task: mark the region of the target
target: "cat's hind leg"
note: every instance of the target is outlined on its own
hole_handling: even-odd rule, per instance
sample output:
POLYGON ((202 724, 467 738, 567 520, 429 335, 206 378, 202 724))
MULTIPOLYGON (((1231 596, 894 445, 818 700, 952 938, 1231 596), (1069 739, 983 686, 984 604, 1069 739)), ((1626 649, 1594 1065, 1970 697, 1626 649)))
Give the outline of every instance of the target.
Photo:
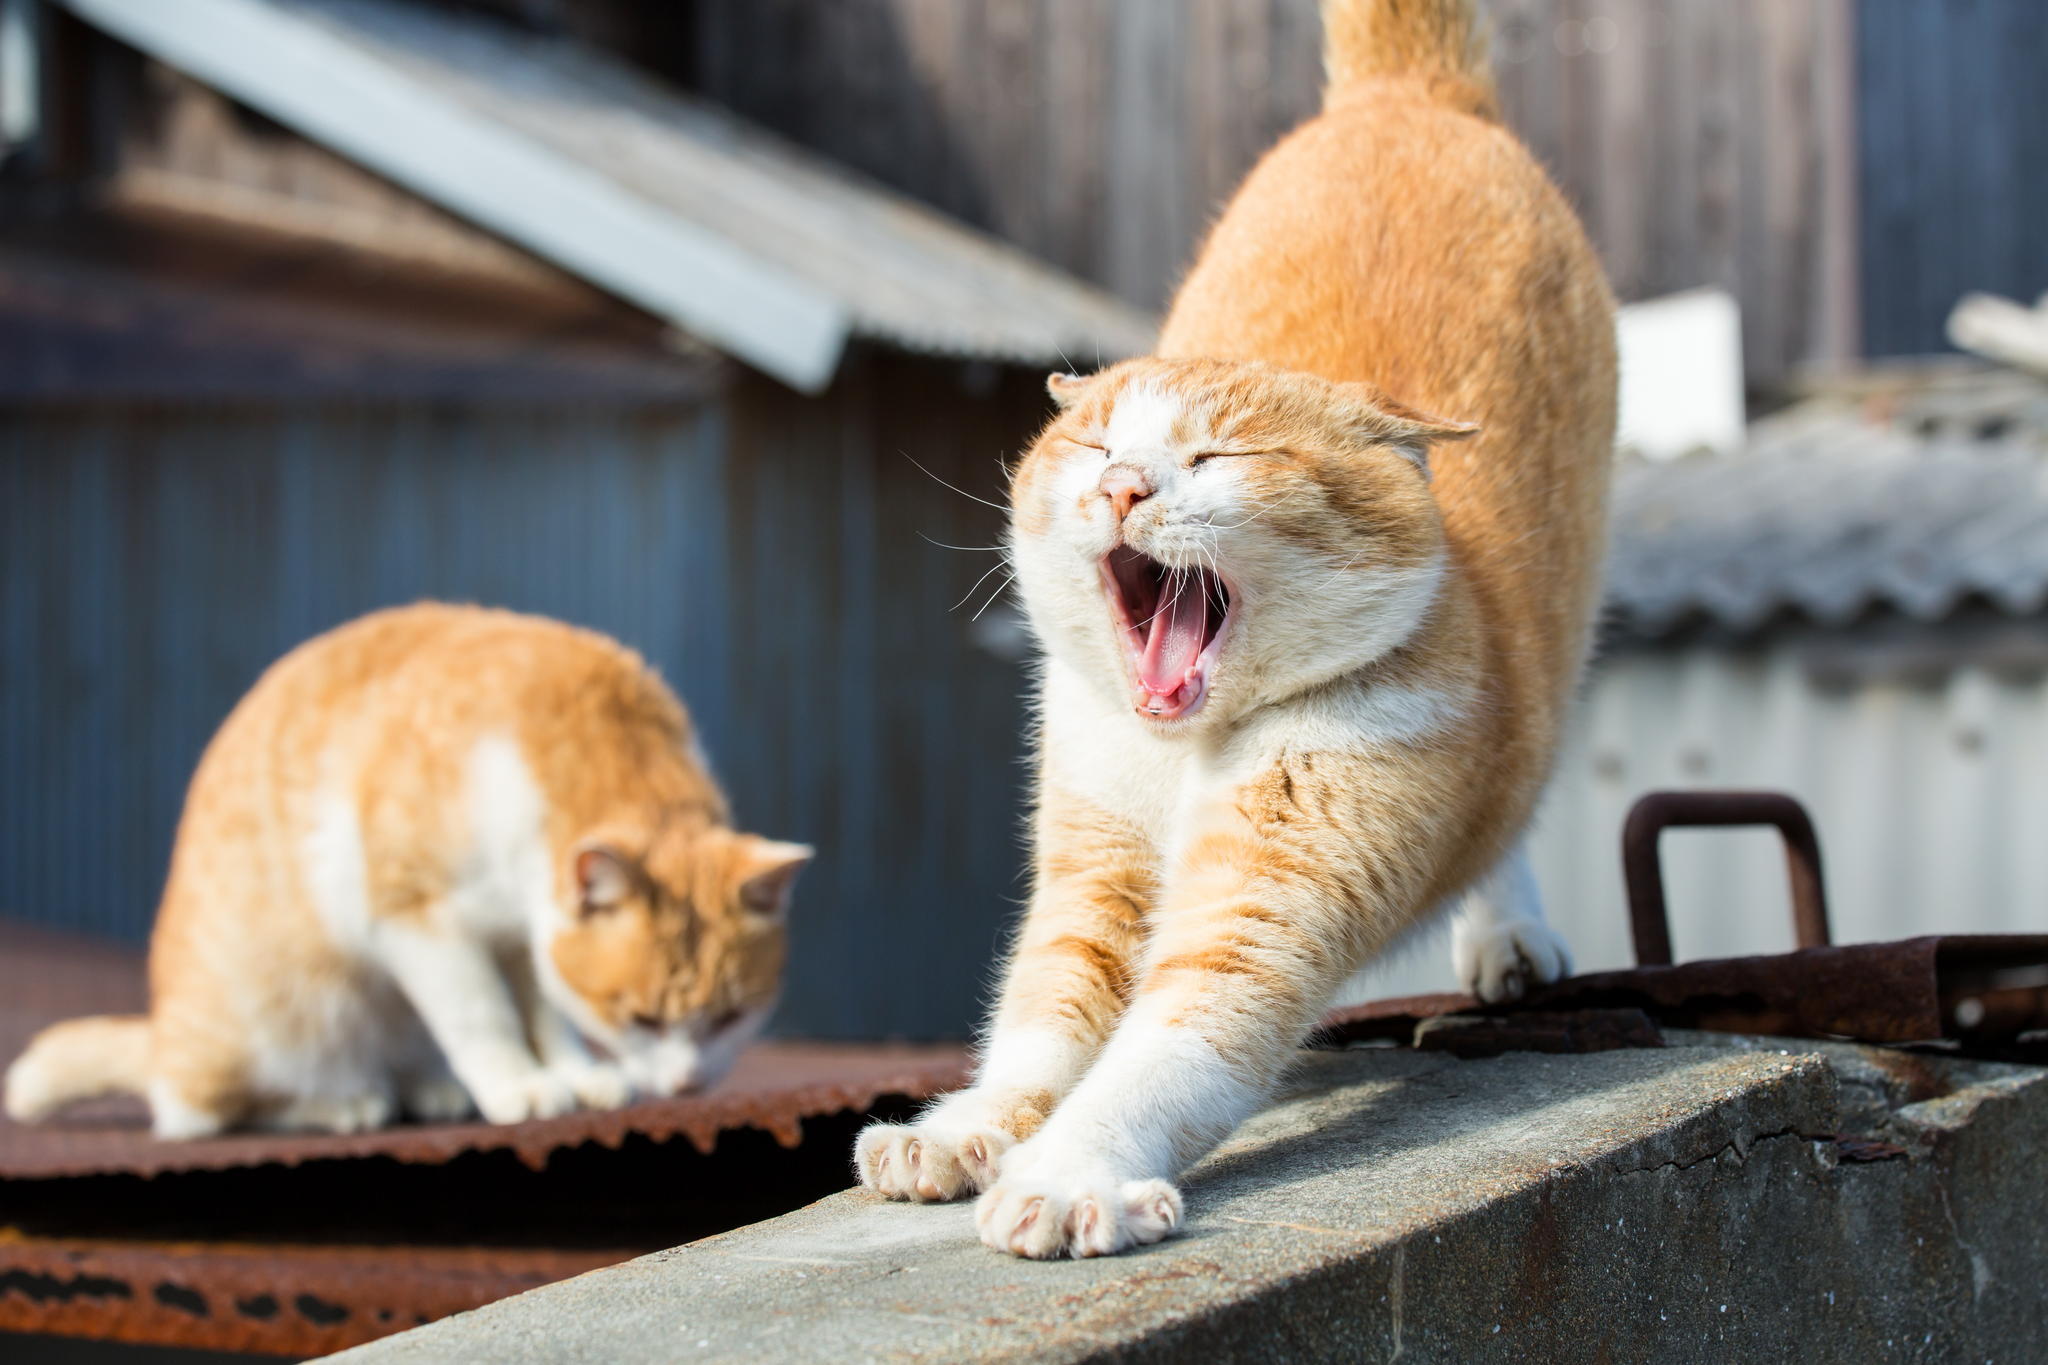
POLYGON ((1458 979, 1466 990, 1488 1004, 1517 1000, 1536 987, 1554 982, 1570 974, 1571 960, 1567 944, 1545 923, 1540 895, 1525 847, 1521 845, 1469 891, 1456 911, 1452 933, 1452 959, 1458 979))
POLYGON ((399 1067, 395 1077, 400 1106, 407 1117, 422 1123, 443 1123, 464 1121, 477 1115, 476 1107, 469 1094, 430 1039, 422 1036, 399 1067))

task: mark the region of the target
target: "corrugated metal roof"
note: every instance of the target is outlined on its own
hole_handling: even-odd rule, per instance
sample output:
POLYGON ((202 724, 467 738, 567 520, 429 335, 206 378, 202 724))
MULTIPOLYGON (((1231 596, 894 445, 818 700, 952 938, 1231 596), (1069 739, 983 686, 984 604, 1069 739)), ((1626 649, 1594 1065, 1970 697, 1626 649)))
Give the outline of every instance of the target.
POLYGON ((1815 401, 1753 425, 1746 451, 1731 457, 1698 456, 1666 463, 1625 460, 1616 471, 1608 606, 1618 625, 1634 636, 1655 637, 1700 621, 1744 633, 1788 614, 1831 626, 1876 609, 1934 621, 1969 603, 1985 603, 2011 614, 2033 614, 2048 607, 2048 445, 2035 430, 2000 418, 1989 438, 1947 422, 1926 433, 1896 421, 1880 423, 1837 403, 1815 401))
POLYGON ((480 20, 368 0, 63 0, 80 16, 318 141, 805 391, 825 386, 848 337, 869 337, 918 351, 1039 364, 1092 364, 1146 349, 1153 327, 1148 316, 1020 252, 787 145, 724 110, 662 88, 598 53, 480 20))
MULTIPOLYGON (((708 1093, 640 1102, 616 1111, 586 1111, 513 1125, 466 1123, 396 1126, 362 1134, 240 1133, 189 1142, 159 1142, 148 1134, 140 1104, 130 1100, 99 1100, 49 1124, 30 1126, 0 1116, 0 1182, 115 1172, 143 1175, 380 1158, 432 1166, 472 1152, 508 1151, 536 1170, 558 1151, 592 1143, 613 1149, 635 1136, 662 1142, 683 1137, 700 1152, 711 1153, 721 1134, 752 1127, 769 1133, 785 1146, 796 1146, 806 1119, 870 1109, 884 1095, 922 1099, 960 1085, 967 1072, 961 1047, 899 1044, 857 1045, 766 1041, 749 1050, 726 1080, 708 1093)), ((141 954, 0 918, 0 1060, 11 1061, 38 1029, 60 1018, 82 1013, 135 1011, 143 1006, 141 954)))

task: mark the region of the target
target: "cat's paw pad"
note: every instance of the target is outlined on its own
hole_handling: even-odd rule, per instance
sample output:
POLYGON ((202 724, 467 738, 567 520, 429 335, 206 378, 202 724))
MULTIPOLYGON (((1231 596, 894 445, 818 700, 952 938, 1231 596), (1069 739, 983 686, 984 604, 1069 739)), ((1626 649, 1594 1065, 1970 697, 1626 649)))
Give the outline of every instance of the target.
POLYGON ((978 1193, 994 1182, 1002 1153, 1014 1143, 1007 1134, 990 1127, 949 1128, 927 1123, 907 1124, 873 1124, 863 1131, 856 1143, 856 1165, 861 1184, 893 1199, 913 1199, 925 1202, 947 1201, 978 1193))
POLYGON ((569 1088, 579 1106, 591 1109, 616 1109, 628 1103, 632 1097, 632 1085, 619 1068, 598 1062, 559 1063, 549 1068, 549 1073, 559 1077, 569 1088))
POLYGON ((1165 1180, 1120 1181, 1102 1177, 1062 1177, 1036 1174, 1002 1179, 979 1199, 975 1216, 981 1240, 994 1249, 1034 1259, 1107 1255, 1165 1239, 1183 1222, 1181 1194, 1165 1180))
POLYGON ((407 1114, 418 1121, 426 1123, 456 1122, 474 1116, 476 1108, 466 1088, 452 1076, 439 1076, 413 1082, 405 1087, 403 1106, 407 1114))
POLYGON ((1571 958, 1564 940, 1542 923, 1532 920, 1509 920, 1475 933, 1457 933, 1453 941, 1454 968, 1463 987, 1483 1002, 1491 1004, 1519 1000, 1532 989, 1560 980, 1571 973, 1571 958))
POLYGON ((487 1121, 497 1124, 517 1123, 531 1119, 552 1118, 575 1110, 578 1102, 574 1091, 562 1076, 546 1070, 537 1070, 524 1075, 502 1078, 473 1089, 472 1093, 478 1109, 487 1121))

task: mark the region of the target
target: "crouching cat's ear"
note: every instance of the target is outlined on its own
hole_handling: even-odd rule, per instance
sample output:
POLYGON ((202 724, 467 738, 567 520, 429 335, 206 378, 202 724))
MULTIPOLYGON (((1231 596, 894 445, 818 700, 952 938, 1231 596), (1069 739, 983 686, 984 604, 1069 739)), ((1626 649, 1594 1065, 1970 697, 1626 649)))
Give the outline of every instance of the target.
POLYGON ((779 916, 786 912, 791 892, 798 874, 815 854, 810 846, 747 835, 740 838, 734 866, 734 881, 737 887, 737 900, 747 910, 767 916, 779 916))
POLYGON ((623 853, 608 844, 593 842, 582 846, 575 852, 573 863, 577 886, 579 912, 590 913, 610 909, 624 902, 633 891, 636 881, 636 874, 631 863, 623 853))
POLYGON ((1405 405, 1368 384, 1352 383, 1336 386, 1349 401, 1346 418, 1353 430, 1368 442, 1388 448, 1414 463, 1427 479, 1430 474, 1429 451, 1437 442, 1466 439, 1480 431, 1478 424, 1447 420, 1405 405))

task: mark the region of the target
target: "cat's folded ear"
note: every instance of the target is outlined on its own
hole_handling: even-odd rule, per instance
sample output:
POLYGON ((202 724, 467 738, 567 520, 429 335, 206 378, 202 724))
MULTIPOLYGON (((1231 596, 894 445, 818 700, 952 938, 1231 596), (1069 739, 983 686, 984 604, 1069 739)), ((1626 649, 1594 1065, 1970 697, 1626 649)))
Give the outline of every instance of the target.
POLYGON ((1481 430, 1477 424, 1444 419, 1406 405, 1368 384, 1350 383, 1336 386, 1349 401, 1348 417, 1355 431, 1365 440, 1390 449, 1414 463, 1427 479, 1430 473, 1429 451, 1437 442, 1466 439, 1481 430))
POLYGON ((583 845, 576 851, 573 864, 577 882, 579 910, 584 913, 593 913, 613 908, 627 899, 634 886, 635 874, 631 863, 621 851, 605 843, 591 842, 583 845))
POLYGON ((1064 410, 1070 407, 1080 399, 1095 382, 1096 376, 1084 376, 1068 372, 1054 372, 1048 375, 1046 382, 1047 393, 1057 408, 1064 410))
POLYGON ((746 835, 741 837, 735 862, 735 879, 738 902, 750 911, 767 916, 779 916, 786 912, 796 877, 815 854, 810 846, 746 835))

